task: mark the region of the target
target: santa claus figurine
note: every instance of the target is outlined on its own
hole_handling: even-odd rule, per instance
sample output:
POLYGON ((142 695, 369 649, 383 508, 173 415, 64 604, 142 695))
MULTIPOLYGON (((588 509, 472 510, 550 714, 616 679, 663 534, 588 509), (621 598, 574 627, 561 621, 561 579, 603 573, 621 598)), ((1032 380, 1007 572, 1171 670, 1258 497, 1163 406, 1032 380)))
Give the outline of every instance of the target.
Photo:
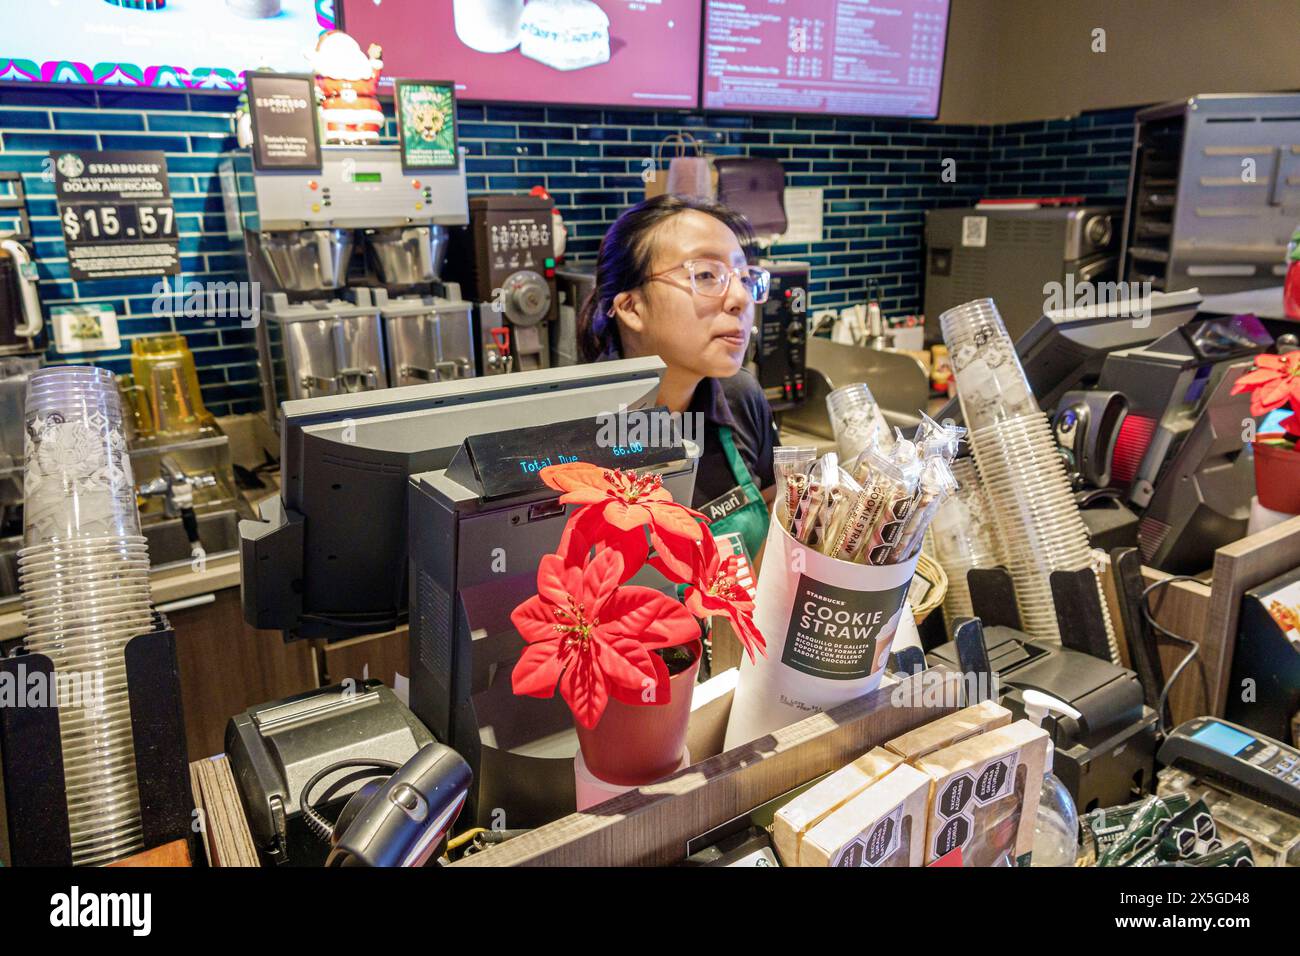
POLYGON ((380 74, 383 67, 381 47, 372 43, 364 53, 356 40, 346 33, 335 30, 322 33, 314 50, 306 55, 316 75, 317 91, 327 144, 358 144, 378 141, 384 123, 384 115, 377 96, 380 74))

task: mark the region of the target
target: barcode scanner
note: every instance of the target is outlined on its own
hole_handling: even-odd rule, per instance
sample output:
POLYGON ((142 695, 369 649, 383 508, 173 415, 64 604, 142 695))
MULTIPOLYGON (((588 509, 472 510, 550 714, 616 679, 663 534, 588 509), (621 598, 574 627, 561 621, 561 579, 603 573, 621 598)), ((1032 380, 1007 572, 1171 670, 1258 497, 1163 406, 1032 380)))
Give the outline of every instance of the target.
POLYGON ((333 845, 325 866, 421 867, 438 857, 465 803, 472 778, 470 767, 458 753, 443 744, 429 743, 399 768, 390 762, 363 759, 338 762, 318 772, 303 789, 300 805, 313 830, 333 845), (392 775, 366 783, 352 795, 332 827, 309 801, 311 790, 323 777, 349 767, 365 767, 378 774, 390 769, 392 775))

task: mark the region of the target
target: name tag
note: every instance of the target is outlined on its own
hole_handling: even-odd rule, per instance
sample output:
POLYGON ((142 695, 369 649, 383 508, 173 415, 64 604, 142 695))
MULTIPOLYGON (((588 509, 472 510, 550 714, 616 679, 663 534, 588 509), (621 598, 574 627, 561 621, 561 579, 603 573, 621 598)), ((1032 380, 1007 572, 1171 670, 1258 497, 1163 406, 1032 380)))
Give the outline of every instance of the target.
POLYGON ((697 509, 708 518, 711 522, 721 520, 745 505, 754 501, 743 486, 736 486, 720 496, 704 504, 697 509))

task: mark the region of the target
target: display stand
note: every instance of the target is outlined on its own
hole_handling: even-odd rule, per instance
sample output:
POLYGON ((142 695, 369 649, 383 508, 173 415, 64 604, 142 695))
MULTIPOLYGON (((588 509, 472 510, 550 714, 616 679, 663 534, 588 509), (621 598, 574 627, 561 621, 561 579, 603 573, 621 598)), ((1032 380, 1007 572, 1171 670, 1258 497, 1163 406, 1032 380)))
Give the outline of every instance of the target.
MULTIPOLYGON (((193 859, 193 799, 188 787, 188 761, 174 633, 164 616, 154 611, 153 629, 130 640, 124 648, 143 836, 144 851, 179 840, 189 841, 193 859)), ((58 707, 53 705, 33 707, 0 707, 0 778, 3 782, 8 863, 14 866, 71 866, 72 860, 58 707)), ((58 687, 52 661, 41 654, 22 654, 0 660, 0 670, 16 688, 29 685, 31 674, 40 674, 46 688, 58 687)))
MULTIPOLYGON (((1111 566, 1119 598, 1121 620, 1126 637, 1129 664, 1137 674, 1144 690, 1145 704, 1153 709, 1159 708, 1161 692, 1165 679, 1159 653, 1159 639, 1143 611, 1144 591, 1149 586, 1143 577, 1140 555, 1136 548, 1118 548, 1111 552, 1111 566)), ((1172 726, 1170 709, 1166 701, 1164 718, 1166 725, 1172 726)))
MULTIPOLYGON (((1062 647, 1109 661, 1110 653, 1096 577, 1090 568, 1074 571, 1054 571, 1049 575, 1062 647)), ((968 572, 968 580, 975 617, 980 619, 985 627, 1002 626, 1023 631, 1012 579, 1004 567, 988 569, 973 569, 968 572)))
POLYGON ((1300 568, 1249 589, 1243 597, 1229 687, 1250 688, 1252 693, 1228 693, 1224 715, 1227 719, 1282 741, 1290 740, 1292 715, 1300 714, 1300 568))

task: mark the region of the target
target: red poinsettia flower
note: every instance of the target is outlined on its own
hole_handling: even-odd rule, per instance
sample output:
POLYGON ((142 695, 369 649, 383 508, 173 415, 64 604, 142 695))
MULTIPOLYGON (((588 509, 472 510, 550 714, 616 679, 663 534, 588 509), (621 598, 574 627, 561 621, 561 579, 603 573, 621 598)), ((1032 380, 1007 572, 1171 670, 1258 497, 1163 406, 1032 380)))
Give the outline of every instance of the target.
POLYGON ((1300 413, 1300 394, 1300 350, 1282 355, 1262 354, 1255 356, 1255 368, 1238 379, 1232 390, 1233 395, 1247 391, 1251 392, 1251 415, 1261 416, 1289 404, 1294 413, 1281 423, 1289 434, 1300 437, 1300 413))
POLYGON ((687 643, 699 637, 699 626, 686 607, 652 588, 619 585, 624 572, 622 555, 615 548, 603 548, 581 564, 567 562, 558 555, 543 556, 538 571, 538 594, 516 607, 510 618, 528 645, 513 671, 512 683, 515 694, 542 697, 552 696, 557 685, 579 724, 589 729, 597 724, 611 696, 630 704, 645 704, 644 689, 655 686, 654 703, 668 703, 671 694, 666 664, 654 650, 687 643))
POLYGON ((674 501, 658 475, 605 469, 582 461, 545 467, 539 475, 549 487, 562 492, 560 503, 584 506, 571 518, 561 543, 561 552, 578 561, 587 554, 583 544, 600 540, 628 555, 629 576, 645 561, 634 559, 645 531, 649 531, 651 544, 681 576, 690 573, 689 565, 681 565, 675 556, 686 543, 698 543, 704 535, 699 520, 707 520, 702 514, 674 501))
MULTIPOLYGON (((722 556, 711 534, 706 534, 697 551, 699 557, 694 576, 684 594, 685 606, 698 618, 718 616, 727 617, 734 632, 752 661, 756 660, 756 652, 765 654, 765 640, 753 622, 752 615, 754 605, 750 595, 738 581, 739 559, 734 555, 722 556)), ((659 558, 651 558, 652 562, 668 577, 670 569, 662 566, 659 558)))

